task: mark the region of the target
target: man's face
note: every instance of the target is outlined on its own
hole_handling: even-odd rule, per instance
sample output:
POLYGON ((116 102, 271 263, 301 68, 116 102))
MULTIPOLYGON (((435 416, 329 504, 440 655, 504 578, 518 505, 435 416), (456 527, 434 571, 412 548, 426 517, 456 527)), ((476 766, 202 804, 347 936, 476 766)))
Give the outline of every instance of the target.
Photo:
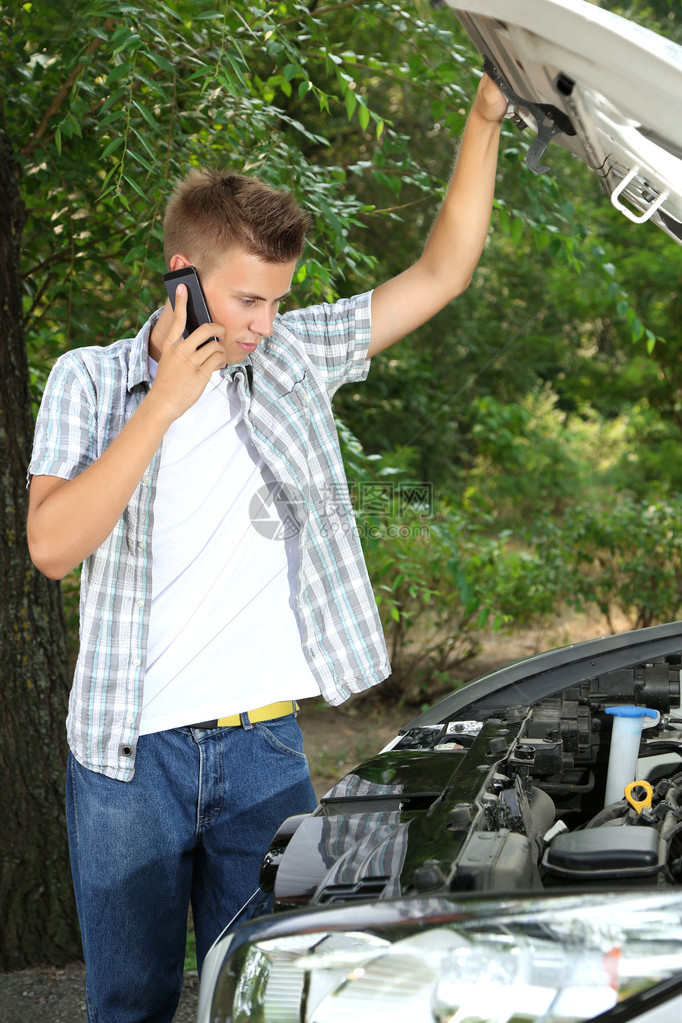
POLYGON ((237 364, 254 351, 262 339, 271 335, 273 322, 280 302, 289 292, 296 261, 280 264, 266 263, 242 251, 237 250, 224 256, 217 267, 201 281, 212 320, 225 329, 223 342, 228 364, 237 364))

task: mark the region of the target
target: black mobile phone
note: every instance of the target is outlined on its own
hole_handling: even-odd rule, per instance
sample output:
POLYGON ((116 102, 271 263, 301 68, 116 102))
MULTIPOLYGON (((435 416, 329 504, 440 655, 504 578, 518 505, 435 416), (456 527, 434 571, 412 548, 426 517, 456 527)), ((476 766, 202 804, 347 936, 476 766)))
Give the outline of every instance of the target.
MULTIPOLYGON (((164 274, 164 283, 173 308, 175 308, 175 293, 178 285, 183 282, 187 287, 188 296, 186 325, 183 337, 187 337, 202 324, 211 322, 211 317, 206 300, 196 268, 192 266, 187 266, 164 274)), ((210 338, 197 347, 202 347, 211 340, 216 340, 216 338, 210 338)))

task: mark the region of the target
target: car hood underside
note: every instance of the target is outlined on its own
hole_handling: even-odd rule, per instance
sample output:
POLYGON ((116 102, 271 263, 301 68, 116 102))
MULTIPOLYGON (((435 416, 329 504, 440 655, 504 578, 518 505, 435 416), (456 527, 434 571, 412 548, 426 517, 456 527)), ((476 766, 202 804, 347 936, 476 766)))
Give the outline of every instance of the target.
POLYGON ((676 241, 682 244, 682 46, 589 3, 574 0, 446 0, 485 59, 485 67, 513 105, 516 122, 537 132, 526 161, 538 173, 548 169, 552 157, 544 150, 554 140, 591 167, 614 206, 638 224, 650 220, 676 241))

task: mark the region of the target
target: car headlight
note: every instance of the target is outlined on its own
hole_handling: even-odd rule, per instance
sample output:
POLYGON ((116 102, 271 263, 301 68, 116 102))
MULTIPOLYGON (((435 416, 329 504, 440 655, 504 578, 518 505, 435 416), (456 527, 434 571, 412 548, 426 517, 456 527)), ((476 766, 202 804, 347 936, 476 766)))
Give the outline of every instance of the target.
POLYGON ((500 900, 485 898, 455 901, 442 898, 401 900, 282 916, 256 922, 242 936, 234 935, 228 954, 217 970, 213 964, 210 998, 202 997, 206 1023, 361 1023, 522 1023, 587 1020, 679 974, 682 992, 682 895, 670 891, 500 900))

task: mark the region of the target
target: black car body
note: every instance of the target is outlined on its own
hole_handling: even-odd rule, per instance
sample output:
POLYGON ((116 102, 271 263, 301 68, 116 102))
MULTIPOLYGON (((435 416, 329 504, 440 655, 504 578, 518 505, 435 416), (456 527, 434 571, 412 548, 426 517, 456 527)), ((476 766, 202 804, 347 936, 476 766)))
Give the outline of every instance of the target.
POLYGON ((680 711, 681 622, 574 645, 531 658, 472 682, 408 724, 389 747, 354 770, 329 791, 313 814, 288 821, 273 843, 262 870, 262 888, 273 893, 275 914, 239 924, 214 946, 204 967, 201 1020, 327 1023, 333 1020, 587 1019, 606 1011, 608 1018, 679 1019, 682 1006, 682 715, 680 711), (623 767, 621 753, 612 753, 615 707, 647 708, 626 798, 605 801, 610 758, 623 767))

